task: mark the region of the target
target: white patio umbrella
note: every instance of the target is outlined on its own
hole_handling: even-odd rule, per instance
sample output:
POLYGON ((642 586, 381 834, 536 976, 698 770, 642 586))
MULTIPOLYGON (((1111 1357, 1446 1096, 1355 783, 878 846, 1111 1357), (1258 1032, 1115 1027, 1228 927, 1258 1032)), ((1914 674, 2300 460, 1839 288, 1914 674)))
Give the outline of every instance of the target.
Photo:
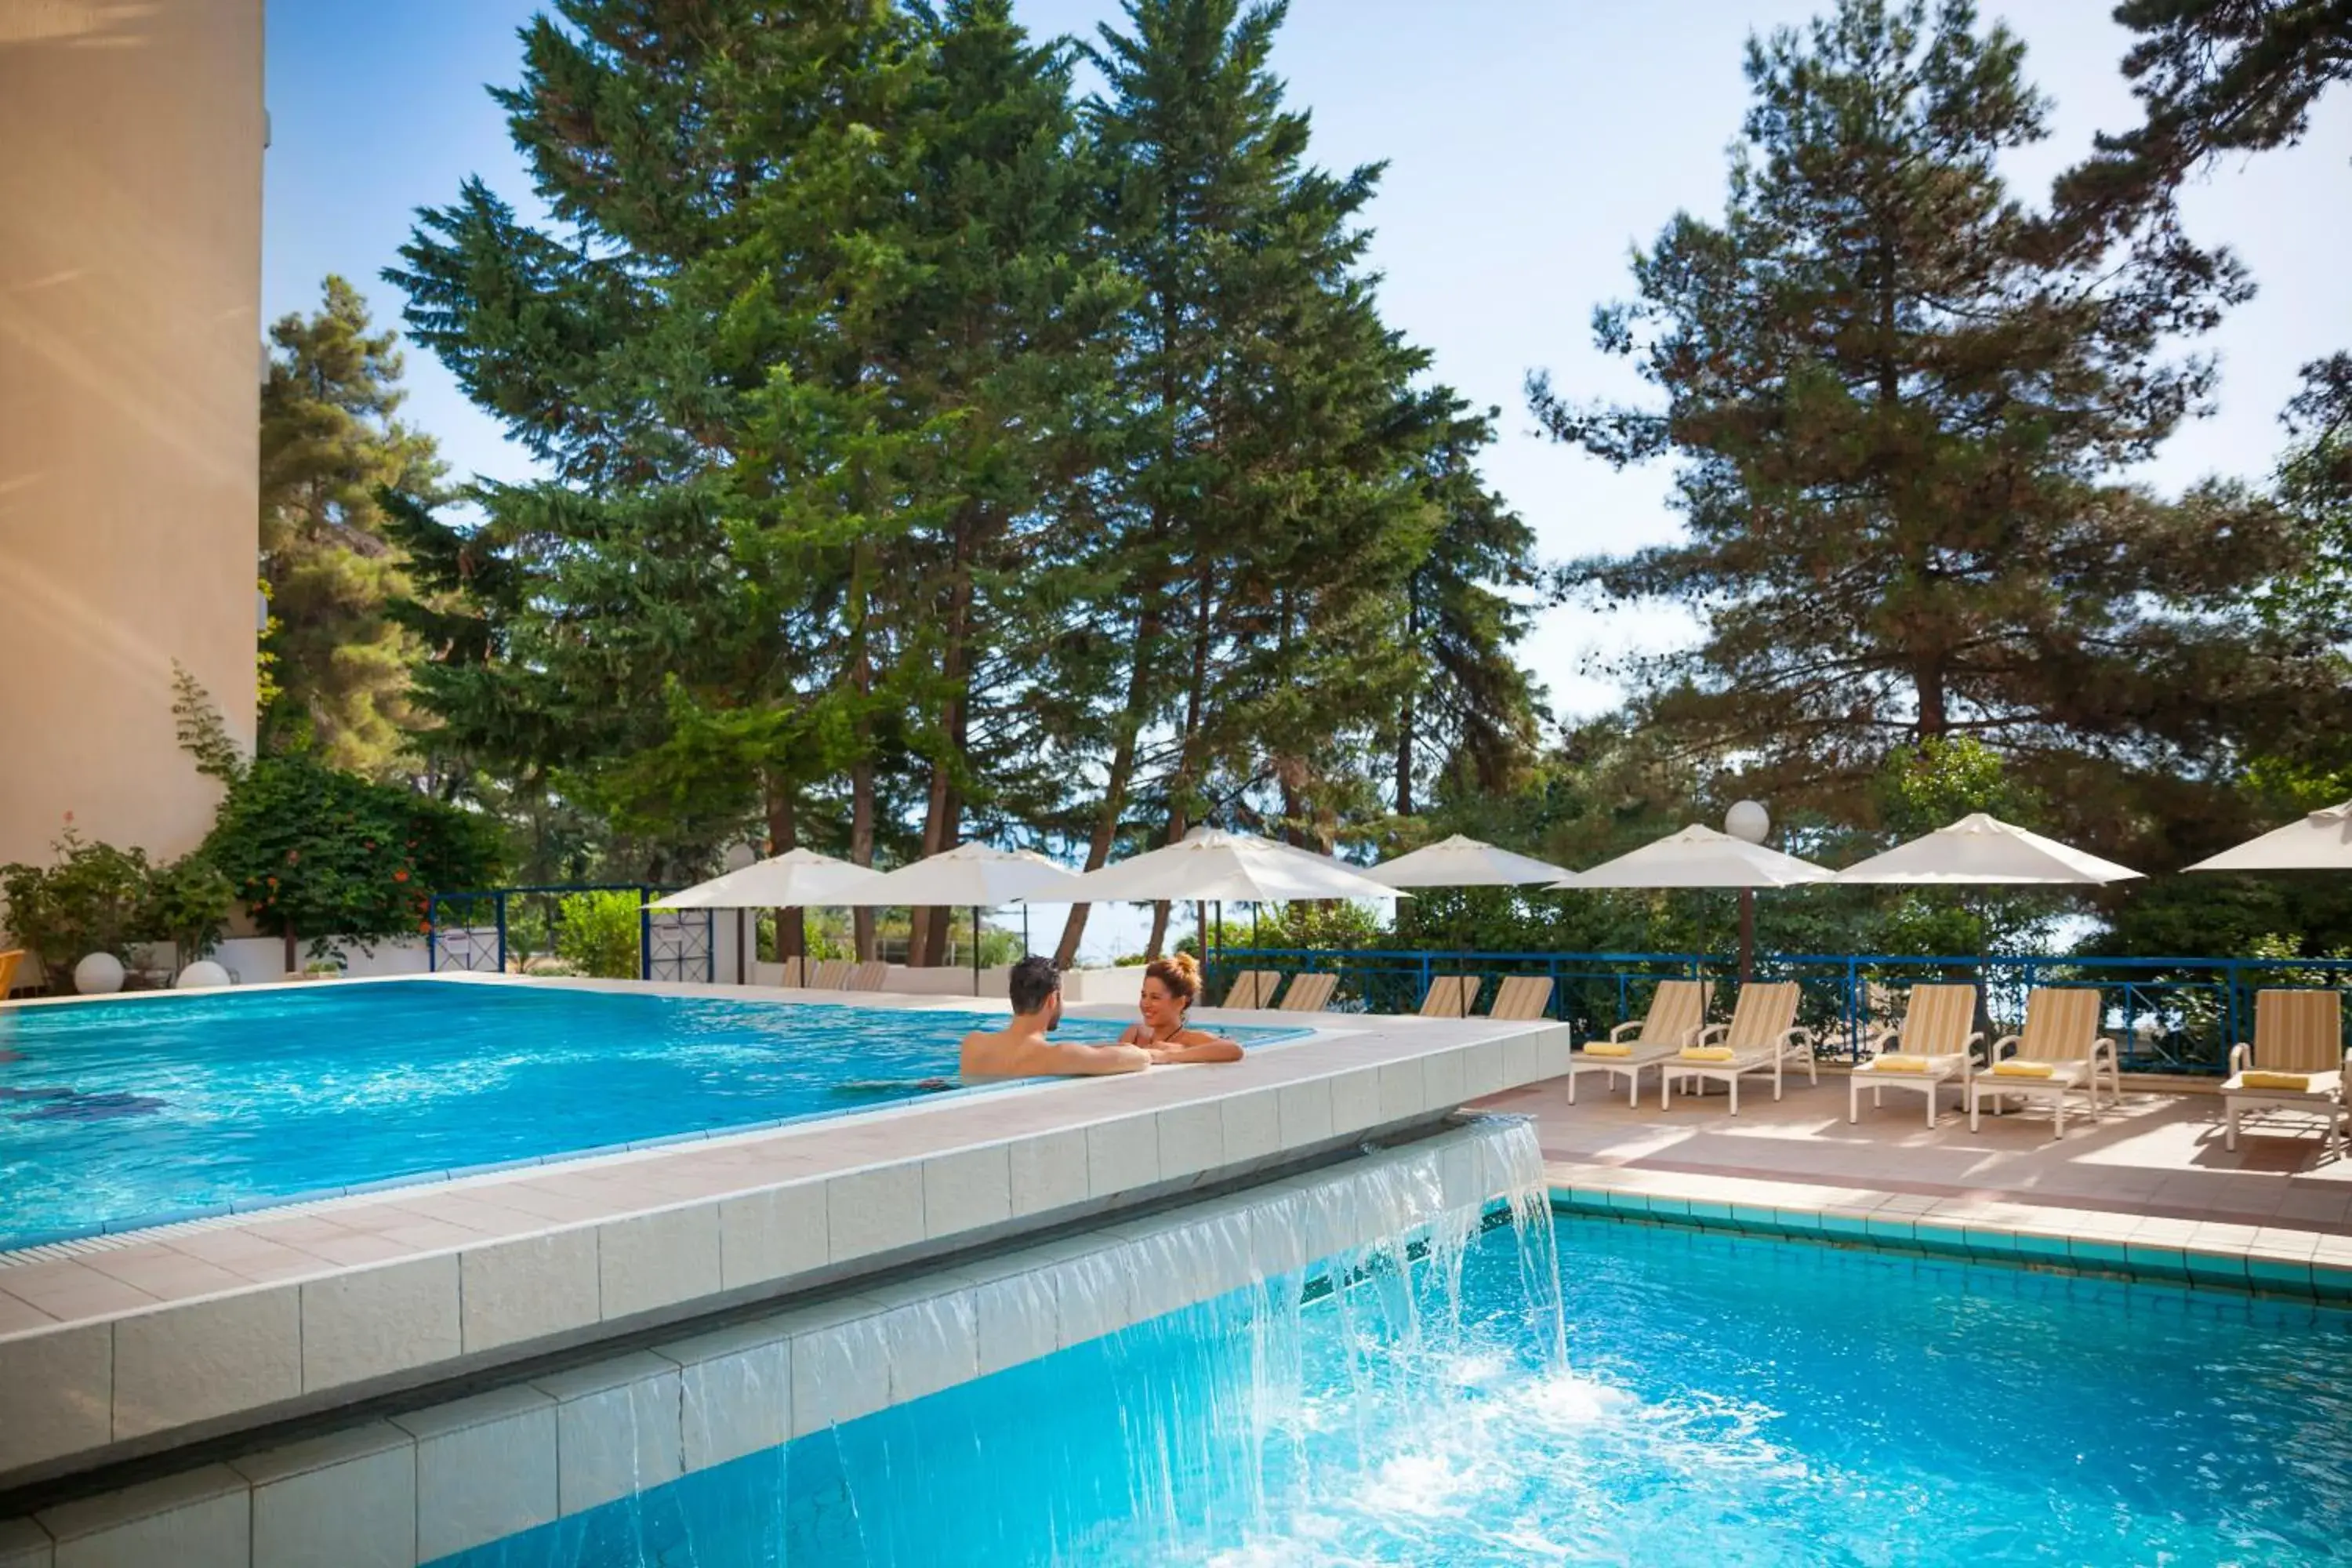
POLYGON ((880 879, 881 873, 803 848, 796 848, 656 900, 650 907, 663 910, 833 907, 844 902, 843 896, 880 879))
MULTIPOLYGON (((658 910, 728 909, 802 910, 803 927, 809 907, 839 907, 845 895, 879 878, 881 873, 803 848, 796 848, 739 868, 655 900, 650 907, 658 910)), ((739 956, 743 953, 744 932, 738 915, 739 956)))
POLYGON ((1457 834, 1370 868, 1364 874, 1392 888, 1490 887, 1558 883, 1575 875, 1564 868, 1457 834))
MULTIPOLYGON (((1825 868, 1760 844, 1695 824, 1667 837, 1551 885, 1562 889, 1720 889, 1746 890, 1830 881, 1832 874, 1825 868)), ((1742 921, 1739 970, 1744 980, 1751 966, 1748 924, 1742 921)))
POLYGON ((2309 869, 2352 871, 2352 801, 2334 807, 2312 812, 2300 819, 2186 868, 2189 871, 2230 872, 2309 869))
POLYGON ((1074 902, 1217 901, 1282 901, 1302 900, 1397 899, 1407 895, 1332 859, 1248 835, 1211 828, 1172 845, 1084 874, 1055 892, 1055 900, 1074 902))
POLYGON ((1057 863, 1031 851, 1003 849, 974 842, 961 846, 874 878, 837 901, 851 907, 970 906, 973 914, 973 994, 979 994, 981 910, 1021 900, 1061 901, 1070 898, 1077 878, 1057 863))
POLYGON ((1837 882, 1852 884, 1966 885, 2097 885, 2140 877, 2144 874, 1978 812, 1835 873, 1837 882))
MULTIPOLYGON (((1393 888, 1452 888, 1553 885, 1573 874, 1564 868, 1457 834, 1368 868, 1366 875, 1393 888)), ((1457 930, 1456 947, 1462 945, 1457 930)))
MULTIPOLYGON (((1393 900, 1406 895, 1329 858, 1253 835, 1213 827, 1195 830, 1177 844, 1152 850, 1078 877, 1066 893, 1069 901, 1089 903, 1179 901, 1206 903, 1370 899, 1393 900)), ((1204 931, 1202 958, 1209 957, 1204 931)))

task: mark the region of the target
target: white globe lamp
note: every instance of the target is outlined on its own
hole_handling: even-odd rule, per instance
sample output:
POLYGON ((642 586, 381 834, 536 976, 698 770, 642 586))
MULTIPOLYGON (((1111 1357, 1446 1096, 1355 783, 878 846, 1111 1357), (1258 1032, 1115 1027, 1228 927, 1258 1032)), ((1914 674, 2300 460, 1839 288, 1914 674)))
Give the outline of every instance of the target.
POLYGON ((1731 837, 1756 845, 1763 844, 1770 832, 1771 821, 1769 812, 1762 804, 1753 800, 1742 800, 1731 805, 1727 813, 1724 825, 1725 832, 1731 837))
POLYGON ((74 986, 78 994, 88 995, 107 994, 121 991, 125 980, 125 969, 121 961, 111 952, 97 952, 87 955, 77 963, 73 972, 74 986))
POLYGON ((190 990, 224 987, 232 984, 232 977, 224 966, 211 960, 200 960, 184 966, 174 981, 174 988, 190 990))

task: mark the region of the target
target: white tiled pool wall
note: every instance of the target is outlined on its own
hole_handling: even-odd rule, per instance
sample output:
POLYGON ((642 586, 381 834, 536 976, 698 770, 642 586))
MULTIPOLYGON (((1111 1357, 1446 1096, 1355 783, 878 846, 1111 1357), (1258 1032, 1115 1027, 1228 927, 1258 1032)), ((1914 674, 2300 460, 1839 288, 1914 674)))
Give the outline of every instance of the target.
POLYGON ((411 1568, 967 1381, 1452 1216, 1475 1216, 1496 1196, 1537 1178, 1501 1152, 1490 1122, 1448 1127, 1408 1144, 1054 1241, 1012 1248, 874 1288, 663 1342, 552 1373, 53 1508, 31 1519, 0 1522, 0 1568, 287 1568, 292 1564, 411 1568))
MULTIPOLYGON (((1201 1078, 1103 1079, 1099 1094, 1007 1090, 1008 1100, 1034 1096, 1052 1128, 978 1142, 937 1143, 936 1121, 919 1104, 844 1120, 814 1137, 872 1139, 875 1163, 794 1178, 776 1144, 743 1140, 743 1154, 771 1163, 720 1173, 713 1194, 579 1222, 535 1222, 525 1234, 472 1237, 408 1256, 137 1307, 0 1331, 0 1490, 27 1484, 767 1298, 776 1298, 1001 1237, 1160 1198, 1293 1160, 1374 1130, 1444 1114, 1471 1100, 1563 1070, 1568 1031, 1553 1026, 1457 1042, 1462 1025, 1439 1026, 1402 1037, 1329 1042, 1335 1062, 1374 1052, 1377 1065, 1330 1067, 1289 1050, 1201 1078)), ((669 1150, 619 1156, 648 1194, 669 1150)), ((442 1189, 457 1203, 497 1195, 499 1177, 442 1189)), ((682 1160, 733 1157, 708 1142, 676 1152, 682 1160)))

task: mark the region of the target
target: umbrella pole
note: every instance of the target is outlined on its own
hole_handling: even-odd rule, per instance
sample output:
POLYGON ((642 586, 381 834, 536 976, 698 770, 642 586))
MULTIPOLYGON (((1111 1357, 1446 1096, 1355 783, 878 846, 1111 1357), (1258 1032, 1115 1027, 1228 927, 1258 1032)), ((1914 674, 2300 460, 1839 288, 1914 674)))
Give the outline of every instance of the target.
POLYGON ((981 946, 982 915, 980 907, 975 905, 972 909, 972 931, 973 935, 972 958, 973 995, 981 995, 982 960, 981 946))

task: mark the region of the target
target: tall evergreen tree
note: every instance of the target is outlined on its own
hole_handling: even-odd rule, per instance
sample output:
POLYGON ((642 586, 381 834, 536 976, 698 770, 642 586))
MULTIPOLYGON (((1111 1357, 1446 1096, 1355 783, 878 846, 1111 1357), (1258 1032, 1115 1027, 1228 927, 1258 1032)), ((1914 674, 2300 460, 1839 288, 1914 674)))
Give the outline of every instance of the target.
POLYGON ((1750 44, 1752 100, 1722 222, 1679 216, 1633 267, 1640 300, 1599 312, 1598 335, 1666 394, 1665 409, 1574 406, 1531 377, 1533 406, 1554 435, 1621 463, 1673 452, 1687 542, 1579 564, 1568 581, 1613 596, 1675 598, 1702 613, 1703 641, 1642 671, 1644 711, 1696 748, 1751 763, 1754 787, 1853 816, 1867 814, 1867 782, 1893 750, 1948 735, 1974 735, 2053 799, 2080 803, 2074 832, 2115 847, 2148 821, 2195 819, 2245 735, 2314 721, 2334 696, 2315 663, 2248 625, 2242 601, 2295 559, 2294 531, 2273 506, 2222 485, 2168 502, 2123 480, 2209 394, 2210 363, 2162 358, 2169 339, 2206 329, 2243 287, 2231 262, 2176 242, 2116 259, 2051 243, 2050 226, 2008 195, 1999 163, 2044 134, 2044 103, 2022 78, 2022 47, 2003 27, 1979 28, 1971 6, 1844 0, 1827 20, 1750 44))
POLYGON ((285 316, 269 329, 272 350, 260 397, 260 536, 263 580, 270 597, 271 623, 263 642, 277 692, 263 717, 265 734, 281 742, 307 733, 331 765, 382 779, 404 772, 404 728, 413 721, 407 686, 418 647, 385 606, 410 593, 402 555, 387 540, 378 493, 384 488, 430 494, 445 473, 433 439, 399 423, 401 361, 394 331, 373 332, 365 301, 344 279, 326 278, 319 311, 285 316))
MULTIPOLYGON (((1314 811, 1315 783, 1340 738, 1391 714, 1408 668, 1395 636, 1404 576, 1427 551, 1435 525, 1396 433, 1409 383, 1427 363, 1379 321, 1360 218, 1377 184, 1376 166, 1335 177, 1307 163, 1308 118, 1288 109, 1267 61, 1286 7, 1229 0, 1128 0, 1125 32, 1106 25, 1090 53, 1107 82, 1087 116, 1107 185, 1103 227, 1137 295, 1125 321, 1118 374, 1126 416, 1097 554, 1116 612, 1104 639, 1119 647, 1100 734, 1108 754, 1087 840, 1087 866, 1103 864, 1139 804, 1152 808, 1151 842, 1174 842, 1224 799, 1273 778, 1292 827, 1314 811)), ((1075 953, 1087 913, 1074 910, 1059 947, 1065 963, 1075 953)), ((1150 947, 1156 952, 1166 929, 1163 908, 1150 947)))

